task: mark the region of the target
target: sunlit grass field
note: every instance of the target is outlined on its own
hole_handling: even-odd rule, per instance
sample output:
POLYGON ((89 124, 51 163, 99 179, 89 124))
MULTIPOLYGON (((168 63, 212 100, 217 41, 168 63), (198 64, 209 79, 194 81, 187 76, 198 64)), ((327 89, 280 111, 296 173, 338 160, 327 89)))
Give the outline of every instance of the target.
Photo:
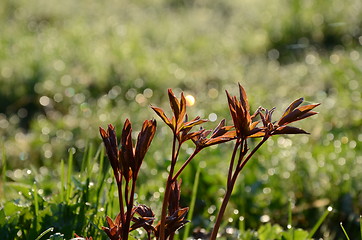
MULTIPOLYGON (((160 211, 169 162, 172 136, 169 130, 149 107, 154 104, 168 110, 167 89, 172 88, 177 96, 182 92, 195 98, 195 104, 188 107, 189 118, 198 116, 211 120, 203 127, 212 129, 223 117, 231 124, 225 91, 238 95, 237 82, 241 83, 247 91, 252 113, 261 105, 270 109, 276 105, 275 120, 281 115, 290 102, 304 96, 306 103, 322 103, 316 110, 320 113, 296 125, 311 133, 310 135, 273 137, 248 164, 242 173, 229 205, 222 228, 224 239, 283 239, 279 233, 285 231, 284 239, 292 239, 290 229, 297 232, 295 239, 347 239, 341 228, 341 222, 351 239, 361 239, 360 218, 362 211, 362 104, 361 100, 362 80, 362 2, 358 0, 334 1, 249 1, 160 0, 146 1, 71 1, 5 0, 0 2, 0 165, 1 169, 0 190, 0 239, 47 239, 61 232, 66 240, 74 237, 73 233, 98 239, 107 239, 100 228, 105 225, 105 215, 115 217, 119 211, 116 188, 97 128, 112 123, 120 134, 125 119, 130 118, 136 131, 140 129, 144 120, 155 118, 158 123, 158 131, 142 166, 138 182, 137 202, 149 205, 156 213, 160 211), (308 236, 329 206, 333 208, 312 237, 308 236), (55 228, 40 238, 40 234, 51 227, 55 228)), ((210 232, 223 195, 232 145, 228 143, 203 151, 181 176, 183 180, 181 200, 184 206, 189 206, 192 196, 197 196, 188 234, 182 229, 177 238, 191 237, 197 233, 210 232), (193 188, 198 174, 197 193, 193 188)), ((180 158, 185 160, 189 152, 186 146, 180 158)), ((135 231, 134 238, 140 238, 143 234, 135 231)))

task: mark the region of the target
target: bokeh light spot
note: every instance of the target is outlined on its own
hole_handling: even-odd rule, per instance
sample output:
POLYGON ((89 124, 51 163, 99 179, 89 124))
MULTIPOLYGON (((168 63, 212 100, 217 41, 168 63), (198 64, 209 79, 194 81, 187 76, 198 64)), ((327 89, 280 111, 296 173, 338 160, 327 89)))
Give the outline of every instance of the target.
POLYGON ((195 99, 192 95, 188 95, 185 97, 187 106, 193 106, 195 103, 195 99))
POLYGON ((143 94, 137 94, 135 98, 135 99, 138 104, 143 105, 145 104, 147 100, 144 96, 143 94))
POLYGON ((147 98, 151 98, 153 95, 153 90, 149 88, 147 88, 143 91, 143 95, 147 98))
POLYGON ((270 216, 266 215, 262 215, 260 218, 260 221, 264 223, 271 221, 270 220, 270 216))
POLYGON ((209 114, 208 118, 211 122, 215 122, 217 119, 217 114, 213 113, 209 114))
POLYGON ((54 69, 58 71, 61 71, 65 69, 65 63, 61 60, 56 60, 53 64, 54 69))
POLYGON ((208 95, 209 97, 213 99, 217 98, 219 94, 218 90, 215 88, 211 88, 210 90, 209 88, 208 95))
POLYGON ((50 104, 50 100, 49 97, 45 96, 41 96, 43 97, 40 97, 39 102, 42 106, 48 106, 50 104))

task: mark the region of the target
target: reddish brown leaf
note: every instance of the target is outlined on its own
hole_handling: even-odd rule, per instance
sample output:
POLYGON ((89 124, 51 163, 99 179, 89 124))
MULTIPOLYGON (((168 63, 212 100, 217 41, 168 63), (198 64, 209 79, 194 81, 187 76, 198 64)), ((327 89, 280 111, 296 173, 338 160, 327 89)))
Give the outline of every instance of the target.
POLYGON ((170 105, 176 119, 176 122, 178 122, 178 120, 180 113, 180 105, 179 101, 176 97, 172 91, 172 89, 168 89, 168 92, 170 105))
POLYGON ((319 113, 314 111, 311 111, 307 112, 302 115, 298 117, 298 120, 301 120, 308 117, 312 116, 316 114, 317 114, 319 113))
POLYGON ((272 134, 273 135, 290 134, 309 134, 309 133, 300 128, 288 126, 280 126, 282 127, 278 127, 272 134))
POLYGON ((180 195, 181 191, 180 188, 182 181, 182 179, 178 180, 180 181, 174 181, 171 185, 171 189, 169 199, 169 203, 168 207, 169 215, 171 215, 175 213, 180 207, 179 208, 180 195))
POLYGON ((206 122, 209 120, 204 119, 200 119, 200 117, 198 117, 196 118, 191 121, 184 123, 185 124, 181 127, 180 131, 181 130, 189 128, 193 128, 192 127, 206 122))
POLYGON ((250 129, 254 129, 259 123, 261 121, 254 121, 256 122, 252 122, 250 126, 250 129))
POLYGON ((136 213, 142 217, 154 217, 155 215, 151 209, 147 206, 143 204, 140 204, 142 205, 139 205, 134 209, 135 213, 136 213))
POLYGON ((130 179, 131 177, 130 170, 135 171, 135 163, 133 147, 132 138, 132 129, 130 121, 126 118, 122 132, 121 141, 122 146, 121 147, 121 152, 120 157, 122 169, 123 170, 122 172, 126 179, 130 179))
POLYGON ((192 128, 190 128, 183 130, 180 138, 179 141, 182 143, 190 139, 196 138, 205 130, 203 129, 198 131, 185 134, 183 133, 186 132, 190 132, 188 131, 192 128))
MULTIPOLYGON (((166 217, 165 231, 165 235, 166 239, 171 233, 174 233, 179 229, 189 222, 189 221, 185 219, 185 217, 188 211, 188 208, 184 208, 177 210, 173 215, 166 217)), ((159 225, 160 227, 159 223, 156 227, 156 228, 155 234, 157 238, 159 235, 159 225)))
POLYGON ((137 214, 141 217, 133 217, 132 220, 135 223, 131 226, 130 231, 132 231, 141 227, 145 229, 150 235, 151 233, 151 232, 155 231, 154 227, 152 225, 154 221, 154 215, 155 215, 151 209, 145 205, 142 204, 135 207, 134 207, 132 211, 136 214, 137 214))
POLYGON ((156 131, 156 121, 154 120, 145 120, 143 124, 142 129, 139 134, 138 137, 137 141, 135 154, 136 166, 136 172, 138 172, 145 155, 152 141, 156 131))
POLYGON ((162 109, 157 107, 151 106, 151 107, 156 113, 165 123, 171 127, 171 123, 168 117, 167 117, 162 109))
POLYGON ((109 137, 109 136, 105 130, 101 127, 99 127, 100 134, 102 138, 106 138, 109 137))
POLYGON ((118 152, 117 141, 115 135, 114 127, 111 125, 109 125, 107 131, 106 131, 102 128, 101 127, 99 128, 101 136, 103 140, 106 150, 106 152, 114 172, 117 172, 119 168, 118 161, 118 152))
POLYGON ((214 128, 213 134, 218 131, 225 126, 225 124, 226 120, 224 119, 222 119, 215 129, 214 128))
POLYGON ((223 119, 213 131, 211 130, 207 130, 203 129, 199 130, 201 131, 199 135, 193 137, 192 139, 195 144, 197 148, 202 149, 209 146, 226 142, 232 140, 236 137, 235 133, 237 132, 233 131, 228 131, 234 127, 232 126, 224 126, 225 124, 225 120, 223 119), (212 132, 212 134, 210 138, 206 137, 212 132))
MULTIPOLYGON (((236 129, 236 133, 239 138, 243 138, 247 137, 252 134, 251 130, 255 128, 258 123, 258 122, 254 123, 251 121, 252 117, 250 114, 250 108, 246 93, 244 88, 239 84, 240 100, 237 99, 236 96, 231 97, 229 93, 226 91, 228 102, 230 113, 232 117, 235 129, 236 129)), ((255 117, 254 115, 253 118, 255 117)))
POLYGON ((114 224, 112 219, 110 217, 106 216, 106 220, 109 227, 112 228, 116 225, 114 224))
POLYGON ((245 90, 240 84, 241 83, 238 83, 239 87, 240 97, 241 103, 243 107, 245 110, 245 111, 249 112, 250 108, 248 101, 248 100, 245 90))
POLYGON ((313 115, 317 113, 316 112, 312 112, 314 113, 310 115, 308 114, 307 113, 314 108, 320 105, 321 104, 310 104, 312 105, 308 105, 302 106, 293 110, 293 111, 281 118, 278 122, 278 124, 279 126, 289 124, 289 123, 297 121, 313 115), (304 115, 305 114, 307 115, 304 115))
POLYGON ((305 100, 302 98, 298 98, 300 99, 297 99, 290 104, 285 111, 282 116, 282 118, 287 115, 302 103, 305 100))
POLYGON ((183 93, 181 93, 180 110, 177 122, 177 128, 180 128, 181 125, 184 120, 186 113, 186 100, 183 93))
POLYGON ((222 136, 214 138, 209 139, 211 140, 206 141, 205 146, 210 146, 222 143, 227 142, 235 138, 233 137, 235 136, 232 136, 228 137, 224 135, 222 136))
POLYGON ((248 138, 255 138, 264 137, 265 136, 265 132, 264 131, 260 131, 255 133, 254 133, 248 136, 248 138))

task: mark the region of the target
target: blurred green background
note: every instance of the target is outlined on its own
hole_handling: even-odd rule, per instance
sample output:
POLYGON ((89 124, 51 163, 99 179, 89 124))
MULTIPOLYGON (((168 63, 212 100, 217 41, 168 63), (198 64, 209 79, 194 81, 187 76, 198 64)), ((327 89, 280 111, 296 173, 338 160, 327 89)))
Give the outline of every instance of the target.
MULTIPOLYGON (((1 167, 6 160, 6 171, 2 173, 8 181, 27 183, 31 167, 40 169, 38 174, 52 176, 49 181, 58 181, 60 160, 67 159, 69 148, 76 148, 75 167, 79 171, 83 154, 90 143, 100 147, 99 126, 105 127, 110 123, 116 125, 119 133, 125 118, 130 118, 136 131, 145 119, 156 118, 158 122, 158 132, 147 156, 140 181, 142 192, 148 193, 160 191, 170 152, 170 133, 149 107, 150 103, 167 109, 167 88, 172 88, 177 95, 182 91, 195 97, 196 103, 187 109, 190 117, 198 116, 212 120, 204 126, 212 129, 223 117, 231 124, 224 89, 237 95, 237 81, 245 87, 253 112, 260 105, 266 108, 277 107, 276 118, 281 115, 290 102, 303 96, 307 103, 321 102, 318 115, 297 124, 312 134, 307 136, 276 137, 263 147, 243 173, 230 205, 229 224, 234 227, 240 215, 244 216, 247 227, 254 228, 266 221, 286 224, 289 198, 295 203, 294 221, 296 226, 309 229, 327 206, 331 205, 336 211, 320 231, 319 235, 327 239, 340 238, 339 222, 344 222, 351 234, 358 234, 358 218, 362 210, 362 104, 361 100, 362 70, 362 2, 358 0, 333 1, 291 0, 216 1, 196 0, 76 1, 2 0, 0 5, 0 146, 4 153, 1 158, 1 167)), ((208 227, 222 193, 232 145, 227 144, 203 152, 183 176, 184 201, 187 206, 196 168, 202 167, 197 205, 193 226, 208 227)), ((57 190, 46 186, 49 195, 57 190)), ((2 193, 3 199, 11 199, 2 193)))

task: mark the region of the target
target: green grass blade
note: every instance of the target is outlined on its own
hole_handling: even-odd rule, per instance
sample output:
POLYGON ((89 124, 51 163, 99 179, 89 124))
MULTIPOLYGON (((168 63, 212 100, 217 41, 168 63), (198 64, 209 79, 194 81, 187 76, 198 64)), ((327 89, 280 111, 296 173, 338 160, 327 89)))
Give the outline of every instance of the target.
POLYGON ((68 164, 67 184, 66 201, 68 203, 70 202, 71 190, 71 180, 73 169, 73 155, 75 151, 74 151, 73 148, 69 149, 68 164))
POLYGON ((91 163, 92 158, 93 160, 94 149, 93 144, 90 143, 89 146, 87 158, 86 167, 87 175, 87 177, 89 180, 92 172, 92 167, 93 165, 91 163))
POLYGON ((292 226, 292 215, 293 203, 292 199, 289 199, 288 214, 288 222, 287 229, 289 229, 292 233, 292 240, 294 240, 294 230, 292 226))
POLYGON ((2 175, 5 180, 6 166, 6 158, 5 147, 3 147, 2 150, 2 165, 3 163, 2 170, 2 175))
POLYGON ((239 231, 242 233, 246 232, 245 231, 245 220, 244 216, 240 216, 239 219, 239 231))
POLYGON ((342 222, 340 222, 340 225, 347 239, 347 240, 351 240, 350 239, 344 227, 343 226, 342 222))
POLYGON ((51 227, 49 228, 40 234, 35 240, 39 240, 45 235, 48 233, 53 231, 54 229, 55 228, 51 227))
POLYGON ((99 202, 101 195, 101 193, 107 173, 105 172, 103 172, 104 166, 104 150, 103 145, 100 145, 99 149, 98 149, 96 154, 95 159, 99 158, 99 166, 97 183, 96 200, 96 208, 98 208, 99 202))
POLYGON ((331 206, 329 206, 322 215, 314 226, 312 230, 310 232, 307 238, 308 239, 312 238, 312 237, 318 229, 325 219, 333 209, 331 206))
MULTIPOLYGON (((199 183, 199 178, 201 169, 202 168, 198 167, 196 172, 194 181, 192 193, 190 205, 188 216, 188 219, 192 219, 195 207, 195 205, 197 194, 198 187, 199 183)), ((191 226, 191 223, 190 223, 186 225, 185 228, 183 239, 186 240, 189 235, 190 230, 191 226)))
POLYGON ((65 180, 64 178, 65 174, 64 165, 64 161, 62 158, 61 163, 60 169, 61 167, 60 174, 61 181, 60 190, 60 194, 61 202, 64 202, 64 188, 65 180))
POLYGON ((360 228, 361 236, 361 240, 362 240, 362 215, 360 215, 360 228))
POLYGON ((88 154, 87 154, 89 151, 89 146, 90 145, 86 144, 85 150, 82 157, 82 161, 81 165, 80 174, 84 176, 85 175, 84 173, 86 169, 87 165, 87 163, 88 157, 87 159, 88 154))
POLYGON ((6 177, 6 157, 5 148, 3 145, 2 154, 2 170, 1 175, 2 173, 2 179, 3 193, 5 193, 5 189, 6 177))
POLYGON ((96 154, 96 155, 95 159, 99 158, 99 164, 98 177, 97 181, 98 180, 99 187, 101 187, 103 185, 104 175, 108 174, 105 172, 104 174, 104 157, 105 151, 103 145, 100 145, 100 146, 96 154))
POLYGON ((39 214, 39 205, 38 196, 38 192, 36 184, 36 182, 34 182, 33 188, 34 206, 34 211, 35 217, 34 215, 35 227, 35 228, 37 232, 39 228, 40 230, 40 226, 41 226, 38 218, 39 214))
POLYGON ((291 228, 292 226, 292 212, 293 204, 292 199, 289 199, 289 203, 288 214, 288 226, 286 227, 291 228))
POLYGON ((101 146, 100 144, 100 147, 98 151, 97 152, 96 157, 97 159, 99 154, 99 171, 97 172, 102 173, 100 174, 99 175, 99 179, 103 178, 102 177, 102 175, 101 177, 103 171, 104 165, 104 159, 105 149, 102 144, 101 146))

